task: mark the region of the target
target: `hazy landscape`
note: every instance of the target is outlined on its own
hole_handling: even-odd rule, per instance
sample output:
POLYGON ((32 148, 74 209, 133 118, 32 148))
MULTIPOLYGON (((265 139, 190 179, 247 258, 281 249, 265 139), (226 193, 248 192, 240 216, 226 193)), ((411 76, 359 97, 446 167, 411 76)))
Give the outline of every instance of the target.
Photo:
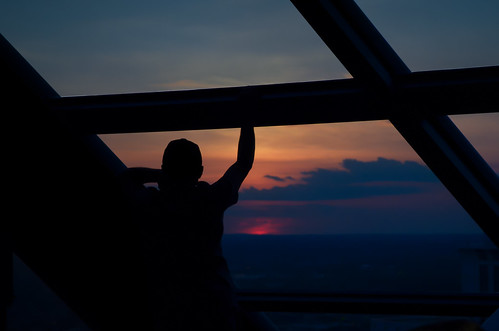
MULTIPOLYGON (((461 292, 461 249, 489 246, 490 242, 482 235, 308 235, 284 236, 226 235, 223 241, 224 251, 235 281, 242 290, 302 291, 321 292, 348 291, 441 292, 461 292)), ((9 330, 87 330, 84 324, 20 261, 15 259, 15 302, 9 313, 9 330)), ((284 330, 322 330, 326 327, 333 327, 337 330, 371 330, 373 326, 393 320, 394 316, 335 315, 327 314, 271 313, 270 317, 284 330)), ((409 324, 418 322, 414 317, 405 319, 409 324)), ((423 320, 433 320, 425 316, 423 320)))

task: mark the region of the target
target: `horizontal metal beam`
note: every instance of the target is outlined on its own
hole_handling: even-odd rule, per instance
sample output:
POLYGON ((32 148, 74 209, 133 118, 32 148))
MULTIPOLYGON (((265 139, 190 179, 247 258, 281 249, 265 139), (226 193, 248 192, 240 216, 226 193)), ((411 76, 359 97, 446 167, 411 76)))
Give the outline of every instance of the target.
POLYGON ((499 87, 499 66, 485 67, 417 72, 397 76, 394 81, 395 107, 395 117, 403 116, 407 112, 417 112, 424 115, 451 115, 499 112, 499 96, 497 92, 499 87))
POLYGON ((84 132, 103 133, 125 133, 229 128, 239 127, 244 123, 250 122, 257 126, 283 125, 321 123, 332 121, 343 121, 384 118, 384 114, 363 111, 369 107, 367 98, 358 98, 365 93, 351 80, 311 83, 282 84, 252 87, 253 93, 259 95, 258 107, 249 110, 244 101, 239 101, 239 96, 244 93, 246 87, 208 89, 184 91, 61 98, 53 103, 53 109, 71 125, 84 132), (331 111, 331 107, 340 110, 351 108, 357 110, 350 113, 342 111, 331 111))
POLYGON ((411 109, 419 109, 424 106, 425 112, 434 115, 443 115, 499 112, 499 96, 496 92, 499 88, 499 66, 492 67, 413 73, 398 77, 397 88, 388 95, 381 92, 374 93, 354 79, 253 86, 254 91, 260 96, 259 106, 248 113, 243 110, 248 108, 238 100, 245 87, 207 89, 199 90, 111 95, 67 97, 54 100, 50 106, 56 113, 76 129, 86 133, 96 133, 101 134, 230 128, 239 127, 242 123, 250 121, 256 126, 290 125, 378 120, 391 118, 394 103, 407 109, 404 114, 412 116, 411 109))
POLYGON ((369 314, 410 315, 481 317, 488 317, 499 308, 499 296, 491 294, 415 294, 393 293, 275 293, 239 292, 238 297, 240 305, 249 311, 329 313, 369 314))

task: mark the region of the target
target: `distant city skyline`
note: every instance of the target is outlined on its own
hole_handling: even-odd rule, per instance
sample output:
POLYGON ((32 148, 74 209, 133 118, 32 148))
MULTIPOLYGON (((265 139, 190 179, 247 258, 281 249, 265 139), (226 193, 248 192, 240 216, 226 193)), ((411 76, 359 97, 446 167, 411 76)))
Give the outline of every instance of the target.
MULTIPOLYGON (((349 74, 289 1, 238 0, 168 2, 156 0, 144 2, 128 1, 55 1, 47 2, 20 0, 0 4, 0 31, 49 83, 63 96, 174 90, 349 78, 349 74)), ((427 182, 416 179, 392 179, 352 183, 342 189, 347 190, 355 186, 383 188, 385 193, 366 196, 332 197, 311 204, 307 195, 290 201, 284 196, 300 185, 312 187, 309 181, 324 173, 347 176, 352 174, 344 160, 353 160, 373 171, 382 169, 380 158, 405 166, 416 163, 423 168, 423 162, 388 121, 261 128, 256 129, 257 146, 255 166, 243 187, 240 205, 228 212, 226 228, 229 233, 315 233, 404 231, 400 218, 407 218, 406 231, 427 232, 456 232, 478 231, 476 225, 439 182, 427 182), (283 201, 269 200, 266 191, 283 194, 283 201), (398 191, 393 188, 419 188, 418 192, 398 191)), ((359 5, 412 71, 498 65, 499 3, 458 1, 358 0, 359 5)), ((169 140, 185 136, 199 144, 203 153, 206 172, 203 179, 212 183, 235 159, 238 129, 208 131, 110 135, 100 136, 127 166, 159 167, 162 151, 169 140)), ((499 113, 451 117, 456 124, 494 169, 499 173, 499 156, 497 145, 499 138, 499 113)))

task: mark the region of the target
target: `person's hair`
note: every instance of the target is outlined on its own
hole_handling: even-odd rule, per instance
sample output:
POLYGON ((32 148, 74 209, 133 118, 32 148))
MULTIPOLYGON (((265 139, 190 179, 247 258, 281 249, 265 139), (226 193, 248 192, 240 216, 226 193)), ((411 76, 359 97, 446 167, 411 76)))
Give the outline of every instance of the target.
POLYGON ((198 180, 201 176, 203 170, 201 153, 198 145, 186 139, 180 139, 171 141, 167 146, 164 151, 161 168, 168 176, 184 180, 189 180, 193 179, 198 180))

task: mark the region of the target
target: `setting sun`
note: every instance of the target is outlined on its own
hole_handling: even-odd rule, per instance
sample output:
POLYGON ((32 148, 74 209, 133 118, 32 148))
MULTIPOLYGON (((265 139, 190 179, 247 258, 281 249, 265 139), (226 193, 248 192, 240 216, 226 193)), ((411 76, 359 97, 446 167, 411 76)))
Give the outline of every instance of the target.
POLYGON ((237 233, 256 235, 263 235, 282 234, 282 229, 285 225, 284 223, 289 220, 284 219, 280 218, 270 218, 266 217, 264 218, 258 217, 245 220, 241 222, 238 229, 237 233))

